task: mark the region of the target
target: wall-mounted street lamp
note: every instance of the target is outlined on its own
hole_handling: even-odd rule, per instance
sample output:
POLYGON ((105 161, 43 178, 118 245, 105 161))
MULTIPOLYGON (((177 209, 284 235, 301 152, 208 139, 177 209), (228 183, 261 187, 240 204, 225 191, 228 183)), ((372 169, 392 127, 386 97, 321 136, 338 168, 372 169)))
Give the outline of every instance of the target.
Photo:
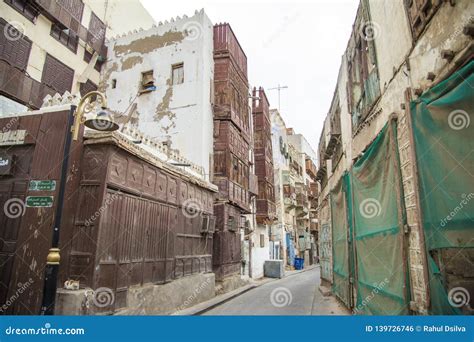
POLYGON ((84 115, 90 113, 96 106, 100 106, 101 110, 97 112, 93 118, 84 121, 84 125, 89 128, 100 131, 116 131, 119 127, 112 119, 110 114, 106 111, 107 105, 105 95, 97 91, 93 91, 86 94, 80 101, 74 116, 74 124, 72 128, 74 141, 78 140, 78 136, 80 128, 80 124, 82 123, 84 115), (96 96, 96 100, 91 102, 92 97, 96 96))
POLYGON ((100 131, 113 131, 118 130, 119 126, 112 119, 110 115, 106 110, 106 100, 105 95, 97 91, 92 91, 83 96, 77 107, 72 106, 69 114, 68 125, 71 129, 67 130, 63 154, 63 161, 61 169, 61 176, 59 184, 57 204, 52 235, 52 243, 46 261, 44 285, 42 302, 40 314, 45 315, 53 315, 54 313, 57 288, 57 278, 59 269, 60 259, 59 239, 64 201, 70 151, 72 140, 77 141, 78 139, 81 123, 92 129, 100 131), (97 106, 101 106, 101 110, 96 113, 92 119, 83 120, 85 114, 91 113, 97 106), (94 96, 96 97, 95 101, 91 101, 94 96))

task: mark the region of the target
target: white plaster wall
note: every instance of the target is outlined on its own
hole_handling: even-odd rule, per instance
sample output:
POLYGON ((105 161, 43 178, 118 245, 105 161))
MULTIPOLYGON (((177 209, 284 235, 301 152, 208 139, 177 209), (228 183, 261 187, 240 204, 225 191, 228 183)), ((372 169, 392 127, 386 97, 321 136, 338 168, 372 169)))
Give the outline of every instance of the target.
POLYGON ((10 114, 26 112, 28 108, 27 107, 8 98, 1 95, 0 96, 0 116, 5 116, 10 114))
POLYGON ((394 74, 393 69, 397 69, 404 60, 412 45, 412 37, 404 5, 402 0, 392 1, 369 0, 371 20, 375 27, 380 29, 374 35, 374 39, 379 70, 380 84, 382 89, 389 83, 394 74))
MULTIPOLYGON (((441 58, 441 50, 448 49, 459 53, 468 46, 469 38, 462 34, 462 28, 469 20, 474 12, 474 2, 467 0, 462 1, 456 1, 456 5, 452 6, 448 3, 443 3, 428 25, 426 31, 419 39, 413 49, 409 46, 405 46, 406 51, 400 51, 396 54, 400 56, 407 54, 410 68, 406 64, 403 57, 398 66, 385 61, 377 55, 379 74, 384 75, 393 72, 394 67, 399 70, 382 91, 382 96, 372 112, 376 112, 381 108, 381 113, 352 140, 352 153, 353 159, 364 150, 376 136, 387 122, 391 113, 402 113, 401 105, 404 101, 404 90, 409 87, 425 90, 440 80, 429 81, 427 77, 428 73, 432 72, 439 77, 455 65, 441 58), (453 23, 451 18, 461 18, 453 23)), ((409 25, 405 20, 396 26, 390 21, 381 21, 382 32, 405 31, 404 25, 409 25)), ((384 9, 377 7, 371 8, 371 15, 376 18, 384 9)), ((377 53, 383 50, 376 46, 377 53)), ((390 52, 381 52, 384 57, 390 52)), ((392 32, 391 36, 398 36, 392 32)))
POLYGON ((252 278, 256 279, 260 278, 264 276, 264 261, 270 259, 270 255, 268 229, 267 225, 258 225, 252 237, 253 246, 252 247, 252 261, 251 259, 252 267, 252 278), (265 245, 264 247, 260 247, 260 234, 264 234, 265 245))
MULTIPOLYGON (((137 104, 136 127, 157 142, 167 141, 171 149, 177 151, 192 162, 204 168, 207 180, 209 179, 210 157, 213 151, 213 119, 211 103, 211 86, 213 82, 213 24, 202 10, 191 17, 173 20, 148 30, 139 32, 115 39, 110 42, 107 68, 103 73, 109 108, 123 114, 134 100, 137 104), (115 52, 116 47, 127 45, 148 37, 162 41, 157 43, 157 48, 144 52, 134 48, 123 54, 115 52), (137 96, 142 72, 153 70, 157 90, 137 96), (172 64, 184 63, 184 84, 171 85, 172 64), (124 68, 123 62, 130 58, 139 58, 139 62, 131 67, 124 68), (188 31, 193 34, 188 36, 184 29, 193 26, 197 31, 188 31), (111 79, 117 79, 117 88, 112 90, 111 79), (156 111, 168 113, 160 117, 156 116, 156 111), (175 35, 181 31, 182 39, 175 35), (166 42, 167 37, 175 37, 166 42)), ((150 40, 147 44, 156 44, 150 40)))
MULTIPOLYGON (((293 228, 288 223, 288 215, 285 211, 283 188, 283 171, 289 171, 289 160, 284 157, 280 150, 280 136, 287 147, 289 143, 286 131, 286 125, 283 119, 276 109, 271 110, 272 137, 274 172, 276 189, 275 187, 277 221, 272 226, 272 232, 278 232, 278 234, 281 238, 280 241, 283 252, 281 256, 286 264, 287 253, 286 232, 293 228)), ((290 220, 293 221, 291 216, 290 220)))

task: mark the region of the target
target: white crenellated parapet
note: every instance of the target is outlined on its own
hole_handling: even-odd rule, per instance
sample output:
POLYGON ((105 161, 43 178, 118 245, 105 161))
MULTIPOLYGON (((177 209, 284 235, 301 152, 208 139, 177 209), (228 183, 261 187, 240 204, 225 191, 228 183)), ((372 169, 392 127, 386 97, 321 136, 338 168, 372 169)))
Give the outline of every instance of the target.
POLYGON ((72 94, 68 91, 67 91, 62 95, 58 93, 57 93, 52 96, 48 94, 44 97, 43 102, 41 108, 57 106, 66 105, 77 105, 79 102, 81 98, 80 94, 72 94))
POLYGON ((121 134, 128 139, 132 144, 131 140, 136 140, 140 141, 140 145, 148 147, 147 150, 151 151, 151 152, 155 151, 157 155, 164 156, 170 161, 174 161, 178 163, 189 164, 191 169, 195 172, 199 174, 204 175, 204 168, 193 163, 179 154, 179 151, 174 150, 170 150, 166 145, 161 142, 154 141, 152 138, 146 135, 135 127, 134 127, 127 123, 121 130, 121 134))

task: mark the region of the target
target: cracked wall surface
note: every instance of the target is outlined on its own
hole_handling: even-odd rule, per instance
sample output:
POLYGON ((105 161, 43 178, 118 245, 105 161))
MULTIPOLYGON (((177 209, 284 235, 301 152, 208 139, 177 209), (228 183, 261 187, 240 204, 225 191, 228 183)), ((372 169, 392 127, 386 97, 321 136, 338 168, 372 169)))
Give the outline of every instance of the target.
POLYGON ((129 123, 157 142, 165 142, 170 150, 180 154, 194 163, 204 168, 207 179, 209 179, 210 157, 213 151, 211 89, 214 77, 213 44, 213 25, 204 12, 200 11, 191 17, 174 18, 150 29, 133 32, 111 39, 108 46, 108 62, 102 73, 101 89, 105 90, 108 100, 108 105, 120 120, 126 120, 131 105, 136 103, 136 109, 131 115, 129 123), (183 63, 184 79, 183 83, 173 82, 172 67, 183 63), (142 86, 142 73, 151 72, 155 88, 146 90, 142 86))

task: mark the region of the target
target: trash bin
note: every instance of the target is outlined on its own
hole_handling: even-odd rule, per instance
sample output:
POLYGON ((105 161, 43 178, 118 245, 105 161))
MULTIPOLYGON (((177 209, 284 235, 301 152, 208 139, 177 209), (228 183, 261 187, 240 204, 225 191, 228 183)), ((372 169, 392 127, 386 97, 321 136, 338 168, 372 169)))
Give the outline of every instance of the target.
POLYGON ((296 270, 302 270, 304 267, 304 258, 301 258, 295 257, 294 266, 296 270))

